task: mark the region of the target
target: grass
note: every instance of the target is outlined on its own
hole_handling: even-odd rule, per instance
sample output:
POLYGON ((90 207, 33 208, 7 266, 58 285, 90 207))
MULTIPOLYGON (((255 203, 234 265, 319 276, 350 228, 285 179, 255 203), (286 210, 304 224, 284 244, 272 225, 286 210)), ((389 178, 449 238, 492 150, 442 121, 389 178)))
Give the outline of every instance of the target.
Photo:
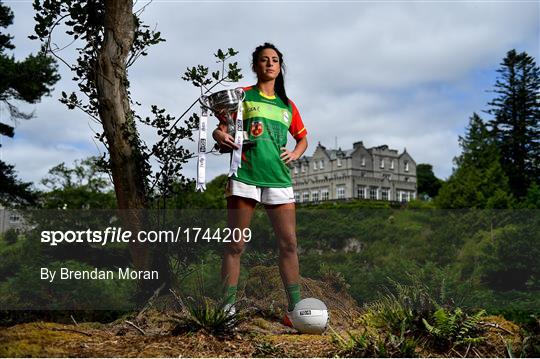
POLYGON ((458 307, 453 307, 442 291, 437 301, 433 296, 431 290, 417 281, 410 285, 404 285, 394 282, 392 289, 381 295, 379 299, 365 306, 364 312, 356 321, 356 325, 363 329, 360 333, 348 331, 346 337, 341 336, 334 332, 333 337, 333 342, 337 349, 340 356, 363 357, 367 356, 386 357, 414 357, 420 349, 419 343, 423 349, 443 353, 453 350, 457 352, 462 349, 468 350, 483 343, 485 339, 482 335, 485 331, 480 322, 487 312, 482 310, 472 314, 467 313, 458 307))

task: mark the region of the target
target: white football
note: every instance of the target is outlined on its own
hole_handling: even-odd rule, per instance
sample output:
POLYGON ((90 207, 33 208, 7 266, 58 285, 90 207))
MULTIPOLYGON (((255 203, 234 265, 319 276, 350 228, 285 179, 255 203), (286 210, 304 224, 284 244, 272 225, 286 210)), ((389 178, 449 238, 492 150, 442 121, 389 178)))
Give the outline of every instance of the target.
POLYGON ((326 305, 321 300, 314 298, 306 298, 297 303, 290 317, 293 325, 299 332, 307 334, 321 334, 326 330, 329 319, 328 311, 326 305))

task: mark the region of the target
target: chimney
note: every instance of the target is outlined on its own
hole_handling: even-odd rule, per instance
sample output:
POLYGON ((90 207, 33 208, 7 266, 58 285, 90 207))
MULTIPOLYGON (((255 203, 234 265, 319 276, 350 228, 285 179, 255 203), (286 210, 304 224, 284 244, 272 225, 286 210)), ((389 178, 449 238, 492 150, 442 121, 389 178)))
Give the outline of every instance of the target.
POLYGON ((353 144, 353 149, 355 149, 359 147, 363 147, 363 141, 359 141, 354 143, 353 144))

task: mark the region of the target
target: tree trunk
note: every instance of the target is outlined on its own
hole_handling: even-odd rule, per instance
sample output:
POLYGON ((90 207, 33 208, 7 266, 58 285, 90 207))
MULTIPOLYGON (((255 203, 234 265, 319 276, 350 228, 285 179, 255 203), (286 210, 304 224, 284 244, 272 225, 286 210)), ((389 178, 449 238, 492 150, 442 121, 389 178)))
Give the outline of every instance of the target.
MULTIPOLYGON (((145 164, 139 146, 138 134, 130 105, 126 64, 134 40, 135 28, 132 0, 105 0, 104 39, 101 47, 98 51, 98 58, 96 72, 96 83, 99 105, 99 112, 108 146, 112 176, 118 205, 124 226, 131 230, 134 236, 143 229, 148 230, 148 219, 145 210, 148 206, 146 180, 143 167, 145 164)), ((129 249, 135 270, 146 270, 159 269, 152 265, 161 261, 153 261, 151 248, 146 243, 129 242, 129 249)), ((149 291, 158 283, 139 283, 139 287, 147 287, 145 292, 149 291)), ((168 270, 160 275, 159 283, 168 280, 168 270)))

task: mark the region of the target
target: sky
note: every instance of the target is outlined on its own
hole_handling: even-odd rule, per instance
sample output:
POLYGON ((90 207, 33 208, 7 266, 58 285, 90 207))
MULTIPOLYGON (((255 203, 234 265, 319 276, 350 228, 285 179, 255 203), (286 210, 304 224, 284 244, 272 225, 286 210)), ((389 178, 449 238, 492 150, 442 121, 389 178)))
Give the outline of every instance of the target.
MULTIPOLYGON (((401 153, 405 148, 417 163, 432 163, 436 177, 446 179, 452 172, 452 159, 459 154, 458 136, 463 134, 471 115, 476 112, 486 119, 487 102, 494 97, 492 91, 500 64, 508 50, 524 51, 539 60, 540 1, 200 1, 157 1, 150 2, 136 1, 134 9, 145 8, 141 15, 145 23, 159 30, 166 41, 151 47, 148 56, 140 58, 129 70, 132 98, 142 104, 137 110, 142 116, 150 115, 150 107, 154 104, 178 116, 199 96, 199 89, 180 79, 186 68, 199 64, 218 70, 213 54, 218 49, 234 48, 240 52, 236 57, 244 77, 238 85, 245 86, 256 83, 250 64, 251 54, 255 47, 265 42, 274 43, 284 55, 287 94, 296 103, 308 132, 309 146, 305 154, 311 155, 319 142, 328 148, 351 149, 353 142, 362 141, 367 148, 385 144, 401 153)), ((60 62, 58 71, 62 77, 49 97, 34 105, 19 103, 21 109, 35 112, 34 120, 17 122, 14 138, 1 137, 0 159, 15 166, 20 179, 38 183, 53 166, 100 154, 105 149, 92 139, 101 126, 79 110, 70 110, 58 101, 62 91, 68 92, 77 89, 69 69, 60 62)), ((14 57, 21 60, 39 48, 39 42, 27 39, 34 31, 33 9, 30 1, 3 1, 15 13, 14 24, 5 30, 14 37, 14 57)), ((228 171, 228 154, 208 158, 207 179, 228 171)), ((151 146, 158 138, 152 130, 141 126, 139 130, 143 139, 151 146)), ((58 54, 70 62, 75 61, 77 44, 76 42, 58 54)), ((52 39, 60 47, 70 44, 70 40, 60 28, 52 39)), ((192 159, 183 170, 188 177, 196 177, 196 162, 192 159)), ((0 121, 10 123, 5 109, 0 109, 0 121)), ((294 148, 294 141, 291 136, 287 147, 294 148)), ((195 149, 194 143, 186 142, 189 148, 195 149)))

